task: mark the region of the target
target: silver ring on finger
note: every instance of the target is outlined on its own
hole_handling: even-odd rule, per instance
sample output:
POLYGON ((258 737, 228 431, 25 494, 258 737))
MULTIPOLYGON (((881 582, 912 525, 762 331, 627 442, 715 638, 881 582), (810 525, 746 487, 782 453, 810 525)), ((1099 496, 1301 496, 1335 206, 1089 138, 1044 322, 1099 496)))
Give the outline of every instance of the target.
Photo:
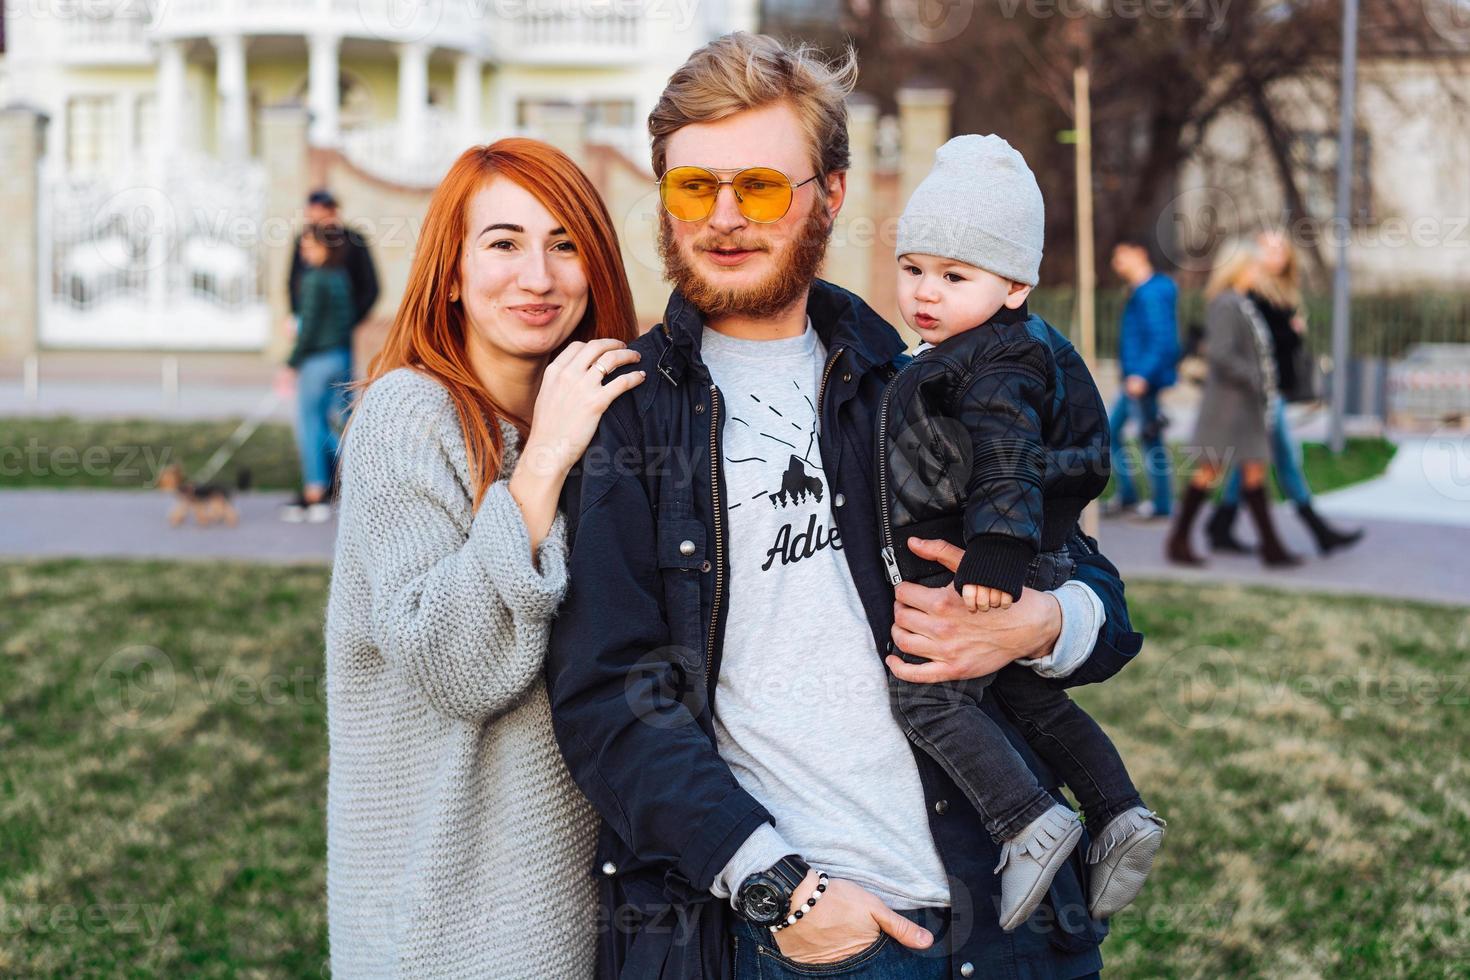
POLYGON ((609 372, 609 370, 602 362, 600 358, 594 362, 594 366, 599 372, 601 376, 605 378, 609 372))

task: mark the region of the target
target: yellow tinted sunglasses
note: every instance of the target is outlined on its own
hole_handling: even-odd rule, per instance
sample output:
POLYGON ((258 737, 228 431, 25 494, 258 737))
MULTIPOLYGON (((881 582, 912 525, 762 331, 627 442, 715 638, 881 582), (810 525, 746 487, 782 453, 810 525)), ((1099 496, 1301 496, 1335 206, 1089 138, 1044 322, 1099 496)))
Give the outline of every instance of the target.
POLYGON ((770 167, 753 167, 741 169, 718 169, 693 166, 680 166, 668 170, 657 180, 662 204, 671 216, 682 221, 698 221, 707 218, 713 210, 721 187, 726 184, 731 185, 740 212, 749 220, 760 223, 771 223, 780 220, 789 210, 797 188, 816 179, 817 175, 795 183, 783 172, 770 167), (721 174, 733 174, 725 179, 721 174))

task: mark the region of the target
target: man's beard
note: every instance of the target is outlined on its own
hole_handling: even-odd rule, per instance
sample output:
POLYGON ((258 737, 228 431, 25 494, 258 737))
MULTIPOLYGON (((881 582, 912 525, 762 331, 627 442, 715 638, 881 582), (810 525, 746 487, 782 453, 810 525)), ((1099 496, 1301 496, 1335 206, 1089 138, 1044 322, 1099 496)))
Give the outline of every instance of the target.
MULTIPOLYGON (((670 215, 661 213, 657 248, 664 263, 665 275, 685 298, 706 317, 742 316, 756 318, 772 317, 790 308, 809 288, 825 256, 830 228, 825 203, 818 198, 796 238, 783 254, 774 255, 776 268, 762 281, 752 286, 734 289, 713 284, 703 277, 683 255, 673 237, 670 215)), ((737 238, 728 242, 715 235, 705 235, 691 243, 691 247, 747 247, 757 244, 737 238)))

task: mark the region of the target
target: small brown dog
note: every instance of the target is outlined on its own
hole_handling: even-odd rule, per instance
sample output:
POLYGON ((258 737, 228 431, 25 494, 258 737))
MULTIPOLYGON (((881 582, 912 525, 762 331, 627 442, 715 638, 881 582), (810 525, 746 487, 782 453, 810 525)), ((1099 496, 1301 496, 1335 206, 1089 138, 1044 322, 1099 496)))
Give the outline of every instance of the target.
POLYGON ((177 501, 168 518, 171 526, 178 527, 191 512, 198 526, 208 526, 220 520, 232 528, 238 524, 238 514, 232 500, 234 491, 247 489, 250 482, 249 470, 242 469, 237 476, 237 486, 233 488, 214 483, 195 484, 185 479, 182 464, 171 463, 161 471, 157 484, 160 489, 176 494, 177 501))

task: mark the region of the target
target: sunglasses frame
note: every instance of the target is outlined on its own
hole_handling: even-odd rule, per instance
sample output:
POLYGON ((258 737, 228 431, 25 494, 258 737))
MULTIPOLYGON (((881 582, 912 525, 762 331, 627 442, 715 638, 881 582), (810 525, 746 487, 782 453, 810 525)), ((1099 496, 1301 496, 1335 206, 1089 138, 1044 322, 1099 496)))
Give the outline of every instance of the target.
POLYGON ((664 174, 656 178, 654 182, 659 191, 660 201, 665 211, 676 220, 690 222, 707 220, 717 204, 720 190, 725 185, 730 185, 736 197, 737 208, 747 220, 762 224, 779 222, 788 213, 798 188, 817 179, 821 174, 817 174, 797 183, 778 168, 767 166, 755 166, 740 168, 714 168, 695 165, 684 165, 665 170, 664 174), (709 209, 705 215, 699 218, 681 218, 669 208, 665 198, 664 180, 672 171, 687 168, 705 171, 715 176, 717 184, 709 209), (764 220, 755 218, 746 213, 743 208, 743 200, 734 187, 734 181, 739 175, 752 170, 762 170, 777 173, 786 181, 791 192, 786 207, 781 214, 774 218, 764 220), (724 173, 732 175, 727 179, 723 178, 724 173))

